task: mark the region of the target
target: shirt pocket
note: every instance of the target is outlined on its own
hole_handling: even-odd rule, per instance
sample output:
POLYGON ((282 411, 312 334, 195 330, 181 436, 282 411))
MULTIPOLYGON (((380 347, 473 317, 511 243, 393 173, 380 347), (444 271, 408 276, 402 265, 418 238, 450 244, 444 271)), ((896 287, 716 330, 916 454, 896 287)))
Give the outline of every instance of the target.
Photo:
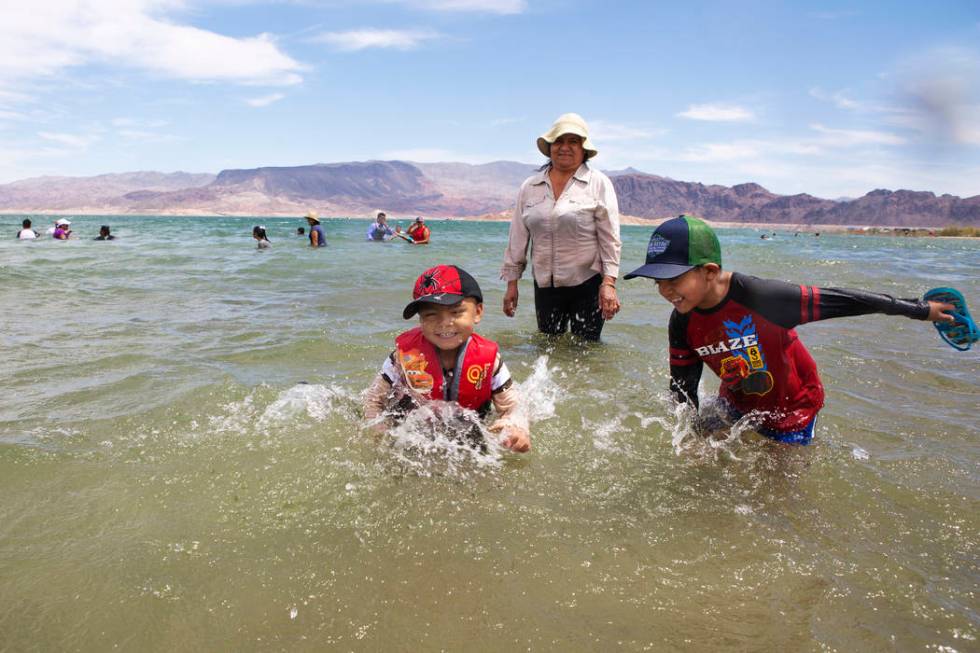
POLYGON ((540 205, 547 201, 550 190, 546 184, 542 184, 529 188, 525 193, 521 209, 525 215, 533 210, 540 209, 540 205))
POLYGON ((588 187, 577 187, 570 190, 567 200, 567 204, 563 212, 567 214, 566 219, 570 218, 574 220, 575 231, 579 239, 587 241, 594 241, 596 232, 595 223, 595 216, 598 205, 597 201, 588 191, 588 187))

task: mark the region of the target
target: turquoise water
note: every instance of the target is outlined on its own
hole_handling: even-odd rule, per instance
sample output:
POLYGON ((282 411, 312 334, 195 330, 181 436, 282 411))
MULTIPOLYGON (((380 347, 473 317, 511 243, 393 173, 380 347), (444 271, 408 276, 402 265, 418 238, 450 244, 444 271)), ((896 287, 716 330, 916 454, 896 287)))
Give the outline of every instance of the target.
MULTIPOLYGON (((604 650, 977 650, 980 519, 977 353, 955 353, 923 322, 876 316, 821 322, 798 330, 819 364, 828 395, 813 447, 786 451, 747 438, 716 447, 684 437, 684 423, 665 402, 667 305, 645 279, 620 283, 623 308, 596 346, 546 340, 534 332, 532 289, 525 281, 516 319, 501 315, 503 284, 497 279, 507 224, 434 221, 432 246, 363 242, 366 220, 324 221, 330 247, 315 252, 293 233, 302 220, 273 218, 83 217, 72 219, 77 241, 13 241, 22 215, 0 219, 0 296, 2 310, 0 385, 0 650, 10 650, 604 650), (487 310, 479 332, 500 342, 506 360, 529 400, 534 451, 524 456, 498 453, 469 458, 449 449, 413 447, 412 432, 381 444, 358 429, 359 399, 402 329, 401 312, 418 272, 440 261, 461 264, 483 284, 487 310), (259 222, 268 226, 273 248, 257 252, 249 233, 259 222), (92 242, 103 223, 112 224, 116 242, 92 242)), ((980 307, 977 241, 780 233, 768 242, 749 229, 721 231, 726 267, 761 276, 915 296, 934 286, 955 285, 980 307)), ((624 227, 624 270, 641 264, 649 228, 624 227)), ((711 395, 718 383, 707 378, 701 392, 711 395)))

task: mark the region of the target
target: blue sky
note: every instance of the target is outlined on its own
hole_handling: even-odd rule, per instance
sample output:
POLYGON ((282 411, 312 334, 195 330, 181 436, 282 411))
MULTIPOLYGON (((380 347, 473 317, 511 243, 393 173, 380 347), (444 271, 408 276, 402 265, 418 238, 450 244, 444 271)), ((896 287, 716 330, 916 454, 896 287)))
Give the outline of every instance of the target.
POLYGON ((212 172, 232 168, 392 158, 421 161, 540 161, 533 142, 561 112, 576 111, 589 120, 602 169, 634 168, 677 179, 729 185, 753 180, 779 193, 809 192, 822 197, 857 196, 875 188, 911 188, 969 196, 980 194, 980 2, 670 2, 618 0, 100 0, 5 0, 0 29, 0 183, 41 175, 86 175, 137 170, 212 172))

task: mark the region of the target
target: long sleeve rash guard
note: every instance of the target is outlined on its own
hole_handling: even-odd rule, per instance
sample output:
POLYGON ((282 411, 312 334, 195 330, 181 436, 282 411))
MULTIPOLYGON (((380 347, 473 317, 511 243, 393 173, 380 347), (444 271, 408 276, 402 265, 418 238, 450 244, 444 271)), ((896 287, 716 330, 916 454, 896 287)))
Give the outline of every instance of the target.
POLYGON ((728 294, 718 305, 710 309, 695 309, 686 314, 672 313, 669 324, 669 349, 672 392, 679 401, 690 401, 697 407, 697 389, 705 363, 722 379, 720 396, 742 414, 757 411, 764 427, 778 431, 792 431, 806 426, 823 406, 824 391, 813 359, 797 336, 794 327, 819 320, 876 313, 926 319, 929 313, 929 303, 915 299, 901 299, 859 290, 805 286, 733 273, 728 294))

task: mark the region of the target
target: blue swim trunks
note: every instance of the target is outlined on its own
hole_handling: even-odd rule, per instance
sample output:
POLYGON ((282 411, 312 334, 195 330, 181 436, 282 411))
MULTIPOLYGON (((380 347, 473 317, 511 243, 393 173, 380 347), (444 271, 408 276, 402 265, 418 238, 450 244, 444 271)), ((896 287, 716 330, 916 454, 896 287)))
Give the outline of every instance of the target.
MULTIPOLYGON (((780 431, 759 426, 751 429, 767 438, 780 442, 805 446, 811 444, 817 419, 815 415, 807 425, 800 429, 791 431, 780 431)), ((720 406, 727 415, 723 416, 715 415, 707 420, 706 424, 709 428, 719 428, 723 422, 730 427, 745 415, 736 410, 732 405, 725 401, 719 401, 720 406)))
POLYGON ((762 428, 754 429, 759 433, 768 438, 781 442, 800 445, 809 445, 812 440, 817 419, 816 415, 811 422, 801 429, 792 431, 778 431, 762 428))

